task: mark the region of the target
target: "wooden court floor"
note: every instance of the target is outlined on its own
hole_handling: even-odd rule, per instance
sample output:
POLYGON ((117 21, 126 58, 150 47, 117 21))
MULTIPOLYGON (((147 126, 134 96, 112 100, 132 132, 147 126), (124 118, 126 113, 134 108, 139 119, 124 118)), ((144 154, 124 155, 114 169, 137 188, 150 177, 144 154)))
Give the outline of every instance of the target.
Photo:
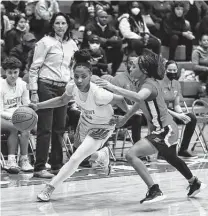
MULTIPOLYGON (((186 197, 187 192, 186 187, 188 186, 186 180, 176 171, 167 172, 164 170, 161 172, 153 172, 152 175, 156 182, 159 183, 162 190, 167 197, 165 200, 152 204, 146 205, 142 205, 138 202, 145 196, 147 188, 141 180, 139 176, 135 175, 105 178, 92 179, 77 181, 69 181, 65 182, 55 190, 50 203, 41 203, 36 201, 36 194, 43 188, 43 184, 15 187, 17 186, 11 186, 7 188, 1 188, 1 216, 57 216, 102 216, 144 216, 204 216, 208 215, 208 187, 205 189, 195 198, 190 199, 186 197)), ((198 176, 201 181, 208 184, 208 168, 198 167, 200 169, 194 169, 193 173, 198 176)))

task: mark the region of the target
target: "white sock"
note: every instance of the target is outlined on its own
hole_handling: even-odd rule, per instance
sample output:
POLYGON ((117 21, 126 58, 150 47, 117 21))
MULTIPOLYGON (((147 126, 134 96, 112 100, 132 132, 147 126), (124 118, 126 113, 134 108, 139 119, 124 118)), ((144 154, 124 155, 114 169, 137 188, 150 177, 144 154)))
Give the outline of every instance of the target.
POLYGON ((8 156, 8 160, 16 160, 16 159, 15 155, 11 154, 9 155, 8 156))

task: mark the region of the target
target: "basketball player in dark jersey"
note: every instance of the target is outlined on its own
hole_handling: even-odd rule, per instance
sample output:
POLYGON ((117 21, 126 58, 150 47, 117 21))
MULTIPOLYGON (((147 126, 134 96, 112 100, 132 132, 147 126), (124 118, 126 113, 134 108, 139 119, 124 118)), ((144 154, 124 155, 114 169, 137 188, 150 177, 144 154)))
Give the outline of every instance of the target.
POLYGON ((194 197, 205 185, 200 182, 191 172, 183 160, 180 159, 177 155, 178 128, 176 124, 169 113, 163 97, 163 92, 158 80, 163 78, 165 69, 164 64, 161 57, 150 51, 146 50, 142 56, 139 56, 132 66, 130 74, 135 81, 139 81, 139 91, 138 93, 120 88, 111 84, 105 80, 100 80, 96 81, 97 85, 105 88, 136 102, 130 111, 117 123, 117 127, 123 126, 130 117, 140 108, 145 116, 147 120, 149 131, 149 135, 137 142, 129 151, 126 156, 127 161, 131 164, 149 188, 145 198, 139 202, 142 203, 149 203, 159 201, 165 198, 165 197, 161 191, 158 184, 155 184, 146 167, 138 157, 147 156, 158 152, 166 159, 168 163, 175 167, 189 182, 189 188, 188 197, 194 197))

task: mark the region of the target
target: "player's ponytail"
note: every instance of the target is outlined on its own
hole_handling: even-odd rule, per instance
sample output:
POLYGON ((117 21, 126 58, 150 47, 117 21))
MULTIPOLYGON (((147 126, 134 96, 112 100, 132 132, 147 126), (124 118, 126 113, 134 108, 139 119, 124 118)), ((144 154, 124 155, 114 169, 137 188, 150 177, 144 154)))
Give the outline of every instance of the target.
POLYGON ((145 75, 146 73, 148 77, 151 77, 155 79, 161 80, 164 78, 165 72, 165 62, 163 58, 155 53, 148 49, 145 49, 142 55, 138 57, 138 64, 141 70, 145 75))
POLYGON ((75 62, 74 69, 77 67, 82 66, 89 68, 91 71, 92 67, 90 63, 91 60, 91 56, 88 50, 86 49, 82 49, 77 51, 74 54, 74 58, 75 62))

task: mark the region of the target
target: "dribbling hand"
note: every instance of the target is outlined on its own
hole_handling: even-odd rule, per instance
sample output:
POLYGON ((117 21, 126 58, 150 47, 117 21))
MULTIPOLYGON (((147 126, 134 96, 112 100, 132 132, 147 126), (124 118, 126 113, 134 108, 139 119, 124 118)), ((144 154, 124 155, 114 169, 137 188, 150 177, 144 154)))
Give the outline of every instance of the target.
POLYGON ((31 103, 27 106, 33 109, 35 111, 39 110, 38 109, 38 105, 35 103, 31 103))

